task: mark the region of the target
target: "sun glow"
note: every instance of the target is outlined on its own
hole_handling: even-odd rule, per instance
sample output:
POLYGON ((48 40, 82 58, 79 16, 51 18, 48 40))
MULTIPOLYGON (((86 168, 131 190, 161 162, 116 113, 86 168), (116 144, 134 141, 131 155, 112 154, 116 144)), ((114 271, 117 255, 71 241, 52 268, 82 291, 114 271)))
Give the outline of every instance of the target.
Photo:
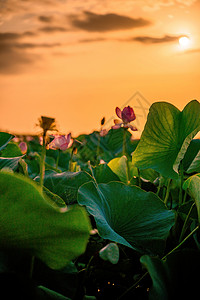
POLYGON ((183 36, 179 38, 179 44, 181 49, 187 49, 189 47, 191 42, 190 38, 187 37, 187 36, 183 36))

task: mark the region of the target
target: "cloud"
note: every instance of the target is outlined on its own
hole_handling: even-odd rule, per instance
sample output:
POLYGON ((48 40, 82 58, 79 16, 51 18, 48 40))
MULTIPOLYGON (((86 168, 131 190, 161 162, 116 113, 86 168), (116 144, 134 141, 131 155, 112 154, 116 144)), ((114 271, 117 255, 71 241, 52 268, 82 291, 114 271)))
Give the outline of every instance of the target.
POLYGON ((58 26, 47 26, 39 28, 39 32, 40 31, 47 33, 61 32, 65 32, 68 31, 66 28, 58 26))
POLYGON ((17 43, 13 45, 13 48, 26 49, 41 48, 50 48, 57 47, 61 45, 60 43, 50 43, 52 44, 44 43, 38 43, 40 44, 36 43, 17 43))
POLYGON ((1 33, 0 31, 0 43, 8 42, 11 41, 19 39, 24 37, 35 36, 35 33, 27 31, 28 32, 21 33, 9 32, 5 32, 1 33))
POLYGON ((199 0, 83 0, 43 0, 44 1, 38 0, 0 0, 0 14, 4 15, 5 17, 10 19, 13 15, 26 13, 39 14, 43 17, 39 21, 48 23, 49 14, 52 14, 52 12, 65 15, 67 9, 68 13, 74 13, 79 12, 83 10, 94 11, 104 13, 110 11, 121 14, 123 12, 129 14, 134 8, 145 11, 147 10, 152 11, 158 10, 167 7, 189 7, 195 4, 199 0), (44 13, 47 13, 47 19, 43 18, 46 17, 44 13))
POLYGON ((155 44, 166 43, 179 41, 177 40, 182 36, 175 36, 165 35, 162 37, 157 37, 143 36, 139 36, 131 38, 125 41, 135 41, 140 42, 144 44, 155 44))
POLYGON ((52 48, 61 46, 59 43, 41 43, 25 42, 21 41, 24 37, 31 36, 35 36, 35 34, 31 32, 25 32, 21 34, 17 33, 10 32, 6 33, 0 33, 0 73, 9 74, 13 73, 17 73, 23 70, 28 65, 36 63, 43 56, 30 52, 27 51, 31 49, 42 48, 52 48))
POLYGON ((150 21, 142 18, 133 18, 125 16, 112 13, 106 14, 98 14, 87 11, 85 11, 83 16, 77 15, 71 15, 70 18, 73 26, 80 29, 85 30, 89 32, 103 32, 117 30, 122 30, 145 26, 149 25, 152 23, 150 21))
MULTIPOLYGON (((0 0, 0 12, 4 14, 5 13, 11 14, 15 13, 19 13, 28 12, 26 11, 34 12, 37 8, 41 7, 41 5, 48 9, 48 8, 52 9, 52 7, 55 8, 60 7, 58 6, 64 2, 61 0, 42 0, 44 1, 38 0, 0 0)), ((66 0, 63 1, 66 2, 66 0)))
MULTIPOLYGON (((81 43, 85 43, 102 42, 109 41, 126 42, 139 42, 145 44, 160 44, 164 43, 177 42, 182 35, 176 36, 164 35, 163 37, 159 37, 143 36, 132 37, 127 39, 111 38, 113 39, 98 37, 100 38, 94 38, 82 39, 77 42, 81 43)), ((197 50, 198 52, 198 49, 197 50)))
POLYGON ((51 23, 53 21, 53 17, 51 16, 46 16, 42 15, 38 17, 39 21, 46 23, 51 23))
MULTIPOLYGON (((9 74, 18 73, 24 70, 25 66, 29 65, 35 62, 36 60, 36 55, 32 55, 22 54, 18 52, 11 50, 13 49, 7 49, 6 47, 6 51, 2 53, 2 51, 0 51, 1 55, 0 56, 0 73, 3 74, 9 74)), ((37 58, 38 60, 38 55, 37 58)))
POLYGON ((93 39, 83 39, 79 40, 79 43, 89 43, 98 42, 107 41, 107 39, 105 38, 95 38, 93 39))
POLYGON ((193 5, 198 1, 196 0, 138 0, 138 1, 136 0, 137 4, 139 4, 144 11, 155 11, 161 9, 161 8, 170 7, 176 6, 189 7, 193 5))
POLYGON ((17 51, 15 48, 15 43, 11 44, 12 43, 2 43, 1 39, 0 46, 0 73, 7 74, 17 73, 24 69, 25 66, 29 65, 35 61, 36 59, 36 55, 24 53, 24 51, 17 51))

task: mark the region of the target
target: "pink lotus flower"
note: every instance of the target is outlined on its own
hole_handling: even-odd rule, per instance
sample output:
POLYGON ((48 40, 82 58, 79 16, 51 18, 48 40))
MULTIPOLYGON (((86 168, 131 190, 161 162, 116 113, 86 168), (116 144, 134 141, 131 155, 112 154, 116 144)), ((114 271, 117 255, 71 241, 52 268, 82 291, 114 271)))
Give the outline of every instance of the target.
POLYGON ((66 135, 54 135, 54 140, 49 144, 49 148, 52 149, 56 150, 58 149, 63 151, 67 149, 72 145, 73 141, 73 139, 71 139, 71 133, 69 133, 69 134, 65 136, 66 135))
POLYGON ((125 128, 129 128, 133 131, 137 131, 138 129, 134 126, 129 123, 133 121, 136 119, 136 116, 132 107, 128 106, 127 107, 123 107, 125 108, 121 111, 122 110, 118 107, 117 106, 115 110, 117 115, 121 120, 115 119, 114 121, 115 125, 111 127, 113 128, 111 129, 119 129, 122 125, 125 128))
POLYGON ((21 149, 22 154, 25 154, 27 151, 27 146, 26 142, 21 142, 19 145, 20 151, 21 149))

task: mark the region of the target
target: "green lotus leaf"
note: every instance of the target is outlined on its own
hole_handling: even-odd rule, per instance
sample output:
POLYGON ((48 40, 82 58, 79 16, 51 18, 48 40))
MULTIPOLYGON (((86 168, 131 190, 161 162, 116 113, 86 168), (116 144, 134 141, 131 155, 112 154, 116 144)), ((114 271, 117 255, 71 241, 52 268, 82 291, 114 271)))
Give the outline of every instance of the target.
POLYGON ((78 193, 78 202, 80 205, 84 205, 89 213, 94 216, 100 236, 103 238, 120 243, 144 253, 155 253, 157 254, 162 252, 166 239, 170 230, 174 223, 174 213, 166 208, 163 202, 154 194, 150 192, 146 192, 136 186, 128 186, 120 182, 111 182, 107 184, 102 184, 96 185, 92 182, 88 182, 80 187, 78 193))
POLYGON ((121 156, 123 157, 118 157, 111 160, 108 164, 108 165, 113 172, 119 177, 122 182, 126 183, 130 183, 131 178, 136 177, 138 176, 138 172, 137 168, 133 166, 133 164, 129 161, 128 161, 126 156, 121 156))
POLYGON ((184 170, 188 173, 200 172, 200 139, 193 139, 190 144, 188 148, 184 158, 183 161, 184 170))
POLYGON ((6 146, 9 142, 14 136, 14 135, 4 132, 0 132, 0 151, 6 147, 6 146))
POLYGON ((126 156, 121 156, 123 157, 118 157, 111 160, 108 164, 109 168, 119 177, 122 182, 127 183, 128 183, 129 179, 128 169, 127 166, 127 160, 126 156))
POLYGON ((165 102, 159 102, 155 103, 151 106, 146 124, 139 143, 132 157, 133 164, 140 169, 152 168, 166 177, 176 179, 178 176, 178 171, 180 162, 183 158, 192 139, 196 135, 200 129, 200 102, 193 100, 185 106, 182 112, 177 109, 176 107, 169 103, 165 102))
POLYGON ((111 169, 106 163, 102 163, 104 164, 100 164, 92 168, 93 170, 94 176, 98 184, 99 183, 107 183, 113 181, 119 181, 119 178, 111 169))
POLYGON ((67 210, 53 207, 49 198, 45 197, 40 188, 37 184, 25 176, 4 172, 0 172, 0 249, 20 249, 29 253, 39 258, 51 268, 55 269, 59 269, 65 266, 70 261, 84 252, 89 237, 90 223, 83 207, 75 206, 67 210))
POLYGON ((6 168, 7 170, 7 168, 13 170, 14 172, 17 168, 19 163, 23 156, 18 156, 20 157, 12 157, 10 158, 0 157, 0 169, 6 168))
MULTIPOLYGON (((50 190, 53 193, 57 195, 63 199, 67 204, 71 204, 77 201, 77 196, 78 188, 83 184, 87 182, 92 180, 92 177, 87 173, 82 171, 76 172, 66 172, 58 173, 54 171, 50 171, 52 172, 45 174, 44 181, 44 186, 50 190)), ((34 179, 39 182, 39 176, 34 179)))
POLYGON ((17 144, 10 142, 6 147, 6 148, 2 150, 1 155, 1 157, 9 158, 13 157, 17 157, 22 156, 22 153, 20 148, 17 144))
POLYGON ((186 190, 195 201, 196 207, 197 207, 198 219, 200 223, 200 174, 197 174, 190 177, 185 181, 183 185, 183 189, 186 190))

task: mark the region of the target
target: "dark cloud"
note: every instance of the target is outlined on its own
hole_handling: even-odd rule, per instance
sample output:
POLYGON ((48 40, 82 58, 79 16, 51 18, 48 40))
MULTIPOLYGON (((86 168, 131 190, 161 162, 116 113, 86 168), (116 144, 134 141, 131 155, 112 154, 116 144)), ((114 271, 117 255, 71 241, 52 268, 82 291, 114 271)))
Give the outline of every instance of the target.
POLYGON ((0 33, 0 42, 8 41, 11 40, 15 40, 21 37, 21 35, 16 33, 12 33, 8 32, 9 33, 0 33))
POLYGON ((24 53, 25 52, 17 51, 12 46, 4 44, 2 45, 0 45, 0 73, 7 74, 17 73, 24 69, 24 67, 30 64, 35 62, 36 58, 36 55, 24 53))
POLYGON ((57 47, 61 45, 60 43, 53 43, 49 44, 45 43, 40 44, 34 43, 17 43, 12 46, 13 48, 26 49, 41 48, 50 48, 57 47))
POLYGON ((174 36, 166 35, 162 37, 158 37, 142 36, 133 37, 126 39, 113 38, 111 39, 99 37, 100 38, 87 39, 83 39, 79 40, 79 43, 85 43, 102 42, 110 40, 120 42, 140 42, 144 44, 156 44, 173 42, 177 42, 181 36, 174 36))
POLYGON ((39 21, 46 23, 51 23, 53 21, 53 17, 51 16, 44 16, 42 15, 38 17, 39 21))
POLYGON ((79 40, 79 43, 89 43, 98 42, 107 41, 107 39, 105 38, 95 38, 93 39, 83 39, 79 40))
POLYGON ((57 26, 47 26, 39 28, 40 31, 47 33, 62 32, 66 32, 67 30, 66 28, 57 26))
POLYGON ((86 11, 85 10, 83 17, 78 15, 71 15, 70 18, 73 26, 77 28, 91 32, 104 32, 108 31, 121 30, 130 29, 138 27, 150 25, 151 23, 150 21, 142 18, 132 18, 112 13, 106 14, 98 14, 86 11))
POLYGON ((174 36, 166 35, 162 37, 157 37, 143 36, 139 36, 131 38, 128 40, 126 41, 135 41, 140 42, 144 44, 156 44, 172 42, 178 41, 178 39, 182 36, 174 36))
POLYGON ((21 55, 22 54, 13 51, 9 51, 9 52, 2 54, 1 53, 0 62, 0 74, 11 74, 20 72, 25 69, 25 66, 30 65, 30 64, 35 62, 36 60, 36 56, 33 56, 25 54, 21 55))
POLYGON ((5 42, 7 42, 19 39, 24 37, 31 36, 35 36, 35 33, 27 31, 28 32, 26 32, 19 34, 20 33, 6 32, 0 33, 0 43, 5 42))
POLYGON ((29 32, 25 32, 20 34, 16 33, 9 32, 7 33, 0 33, 0 73, 9 74, 19 72, 25 68, 26 66, 34 63, 41 59, 41 55, 39 55, 27 50, 33 49, 40 48, 51 48, 60 46, 60 43, 44 43, 22 42, 21 39, 25 37, 35 35, 34 33, 29 32))

